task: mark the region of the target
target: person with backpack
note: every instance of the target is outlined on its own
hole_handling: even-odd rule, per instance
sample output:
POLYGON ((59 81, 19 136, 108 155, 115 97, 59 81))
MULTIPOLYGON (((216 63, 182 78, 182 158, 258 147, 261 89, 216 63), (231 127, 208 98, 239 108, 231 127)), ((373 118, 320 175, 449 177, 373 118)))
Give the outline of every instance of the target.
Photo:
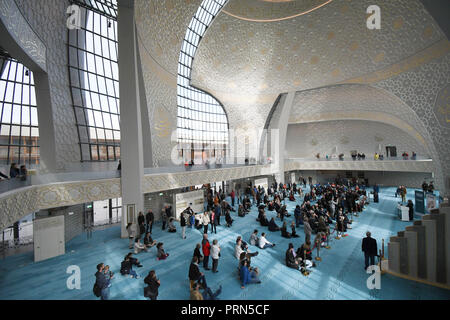
POLYGON ((105 271, 109 271, 109 269, 105 267, 104 263, 101 263, 97 265, 97 272, 95 273, 96 281, 93 289, 94 293, 97 297, 101 297, 101 300, 108 300, 109 298, 109 289, 111 285, 110 281, 112 277, 112 274, 108 272, 108 275, 105 274, 105 271))
POLYGON ((146 297, 150 299, 151 300, 157 300, 158 292, 159 294, 158 289, 160 286, 160 281, 157 277, 155 271, 156 270, 151 270, 144 280, 144 283, 148 286, 144 288, 144 297, 146 297))

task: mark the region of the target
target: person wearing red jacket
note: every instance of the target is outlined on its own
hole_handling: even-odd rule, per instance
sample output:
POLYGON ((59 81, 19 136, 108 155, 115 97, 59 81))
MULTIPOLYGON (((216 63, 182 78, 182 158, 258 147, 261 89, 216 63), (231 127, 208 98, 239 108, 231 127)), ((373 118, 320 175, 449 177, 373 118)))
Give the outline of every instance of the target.
POLYGON ((211 246, 208 240, 208 238, 207 234, 204 234, 203 237, 202 246, 203 256, 204 254, 203 265, 205 270, 210 270, 210 268, 208 266, 209 258, 210 254, 210 250, 211 246))

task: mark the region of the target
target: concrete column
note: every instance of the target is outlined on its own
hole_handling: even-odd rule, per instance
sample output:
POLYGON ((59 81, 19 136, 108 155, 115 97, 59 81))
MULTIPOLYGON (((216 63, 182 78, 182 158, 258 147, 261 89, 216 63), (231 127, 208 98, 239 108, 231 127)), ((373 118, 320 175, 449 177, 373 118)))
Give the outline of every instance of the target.
POLYGON ((440 209, 440 213, 444 215, 445 217, 445 240, 444 238, 445 245, 444 250, 445 254, 446 272, 446 281, 447 285, 450 285, 450 208, 447 204, 445 207, 442 203, 440 209))
POLYGON ((415 278, 418 278, 418 258, 417 237, 417 232, 411 231, 406 231, 405 230, 404 235, 407 240, 407 244, 408 264, 408 275, 415 278))
POLYGON ((275 112, 280 113, 275 117, 273 117, 269 129, 276 132, 271 132, 270 147, 271 155, 273 162, 271 170, 273 174, 275 174, 278 183, 285 183, 284 170, 285 152, 286 138, 289 118, 293 104, 295 96, 295 92, 289 92, 284 100, 284 103, 277 108, 281 108, 275 112), (274 131, 277 130, 278 132, 274 131))
POLYGON ((432 282, 436 282, 436 220, 426 220, 422 220, 422 225, 425 226, 425 236, 426 252, 427 274, 427 280, 432 282))
POLYGON ((390 271, 398 273, 400 273, 400 244, 397 242, 392 242, 392 241, 388 243, 388 259, 389 263, 388 267, 390 271))
POLYGON ((121 136, 121 161, 122 165, 121 174, 122 200, 123 206, 121 236, 126 237, 127 233, 125 228, 128 222, 137 223, 137 215, 139 211, 143 211, 144 207, 142 187, 142 180, 144 172, 143 147, 140 90, 138 72, 138 54, 136 48, 136 34, 134 14, 134 1, 130 0, 119 0, 118 5, 119 76, 120 86, 121 136), (128 221, 127 205, 135 205, 134 217, 128 221))

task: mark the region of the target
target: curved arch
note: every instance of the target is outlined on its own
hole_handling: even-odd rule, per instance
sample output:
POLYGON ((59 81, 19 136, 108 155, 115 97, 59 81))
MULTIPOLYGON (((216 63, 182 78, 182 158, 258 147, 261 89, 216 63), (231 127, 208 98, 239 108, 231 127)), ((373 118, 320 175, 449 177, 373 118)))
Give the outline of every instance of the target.
POLYGON ((177 124, 177 140, 178 144, 190 143, 192 147, 195 143, 223 145, 225 151, 229 141, 229 125, 228 116, 222 103, 210 94, 191 85, 192 64, 199 44, 202 38, 215 17, 229 0, 203 0, 194 16, 189 24, 186 34, 181 47, 178 66, 177 87, 177 103, 178 107, 177 124), (215 124, 213 129, 211 123, 215 124))
POLYGON ((400 129, 406 129, 398 125, 404 123, 411 127, 423 138, 435 165, 436 171, 436 183, 442 191, 445 189, 442 168, 440 161, 439 155, 428 131, 422 121, 417 115, 404 101, 383 89, 364 84, 340 84, 329 86, 297 92, 289 121, 294 122, 301 121, 301 119, 307 117, 311 118, 316 117, 315 121, 326 113, 343 114, 352 112, 361 114, 369 112, 375 112, 381 117, 377 120, 383 120, 389 122, 394 120, 400 129))

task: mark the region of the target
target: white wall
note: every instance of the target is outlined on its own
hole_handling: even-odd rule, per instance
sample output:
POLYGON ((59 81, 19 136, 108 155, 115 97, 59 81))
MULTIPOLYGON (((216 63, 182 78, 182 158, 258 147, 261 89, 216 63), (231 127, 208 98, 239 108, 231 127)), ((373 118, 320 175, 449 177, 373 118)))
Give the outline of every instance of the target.
POLYGON ((331 155, 336 145, 339 153, 344 153, 345 158, 350 158, 350 150, 356 150, 365 153, 367 158, 373 158, 374 153, 378 151, 378 145, 381 144, 383 154, 385 154, 385 146, 390 145, 397 147, 397 154, 400 155, 405 151, 410 154, 414 151, 420 156, 426 157, 428 154, 425 147, 419 143, 416 139, 405 132, 392 126, 378 122, 358 120, 340 120, 336 121, 328 121, 312 123, 296 124, 290 124, 288 127, 285 156, 288 158, 312 158, 319 152, 322 159, 327 154, 331 155))

